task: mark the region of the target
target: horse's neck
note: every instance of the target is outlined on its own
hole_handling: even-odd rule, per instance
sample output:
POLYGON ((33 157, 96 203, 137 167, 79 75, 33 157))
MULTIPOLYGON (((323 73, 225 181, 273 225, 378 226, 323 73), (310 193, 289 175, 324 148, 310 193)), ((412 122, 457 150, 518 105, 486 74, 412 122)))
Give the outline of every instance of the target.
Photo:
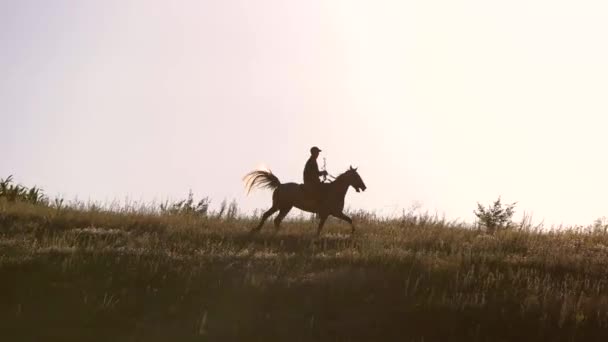
POLYGON ((346 179, 342 177, 338 177, 334 182, 337 192, 345 195, 350 185, 346 179))

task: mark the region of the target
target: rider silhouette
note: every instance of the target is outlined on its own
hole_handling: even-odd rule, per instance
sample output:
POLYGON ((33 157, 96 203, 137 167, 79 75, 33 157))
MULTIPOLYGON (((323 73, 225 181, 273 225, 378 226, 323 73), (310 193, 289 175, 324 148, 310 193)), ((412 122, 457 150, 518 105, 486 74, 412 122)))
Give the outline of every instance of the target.
POLYGON ((321 151, 318 147, 314 146, 309 150, 311 155, 305 165, 303 174, 304 182, 304 189, 309 192, 316 201, 319 201, 321 196, 320 196, 322 184, 319 177, 328 175, 327 171, 319 171, 317 160, 318 156, 321 151))

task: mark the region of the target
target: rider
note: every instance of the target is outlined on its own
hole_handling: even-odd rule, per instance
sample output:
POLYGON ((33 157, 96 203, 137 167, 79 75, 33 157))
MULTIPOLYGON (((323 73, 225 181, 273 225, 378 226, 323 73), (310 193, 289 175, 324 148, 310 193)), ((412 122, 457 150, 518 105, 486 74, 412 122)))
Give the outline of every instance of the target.
POLYGON ((314 146, 309 150, 311 155, 305 165, 303 174, 304 182, 304 188, 314 195, 313 196, 316 200, 320 200, 320 192, 322 184, 319 177, 328 175, 327 171, 319 171, 317 160, 318 156, 321 151, 318 147, 314 146))

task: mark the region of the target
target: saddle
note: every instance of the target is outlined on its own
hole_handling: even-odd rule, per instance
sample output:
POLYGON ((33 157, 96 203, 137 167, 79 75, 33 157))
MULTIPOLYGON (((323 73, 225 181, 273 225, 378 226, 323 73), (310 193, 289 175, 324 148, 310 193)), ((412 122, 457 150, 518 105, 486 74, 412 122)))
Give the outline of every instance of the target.
POLYGON ((321 182, 314 184, 299 184, 301 190, 306 198, 310 199, 316 202, 320 202, 324 198, 328 191, 330 183, 321 182))

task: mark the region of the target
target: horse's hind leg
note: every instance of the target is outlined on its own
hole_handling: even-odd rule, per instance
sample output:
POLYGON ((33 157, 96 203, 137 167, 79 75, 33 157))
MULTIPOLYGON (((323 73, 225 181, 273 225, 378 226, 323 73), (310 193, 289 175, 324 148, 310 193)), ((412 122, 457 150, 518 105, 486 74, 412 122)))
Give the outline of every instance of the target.
POLYGON ((249 232, 252 234, 258 232, 262 227, 265 222, 268 218, 270 216, 280 209, 277 207, 273 205, 272 207, 263 214, 261 219, 258 225, 249 232))
POLYGON ((282 221, 289 212, 290 211, 292 207, 288 207, 286 208, 282 208, 277 216, 274 220, 275 231, 279 231, 278 230, 282 221))

